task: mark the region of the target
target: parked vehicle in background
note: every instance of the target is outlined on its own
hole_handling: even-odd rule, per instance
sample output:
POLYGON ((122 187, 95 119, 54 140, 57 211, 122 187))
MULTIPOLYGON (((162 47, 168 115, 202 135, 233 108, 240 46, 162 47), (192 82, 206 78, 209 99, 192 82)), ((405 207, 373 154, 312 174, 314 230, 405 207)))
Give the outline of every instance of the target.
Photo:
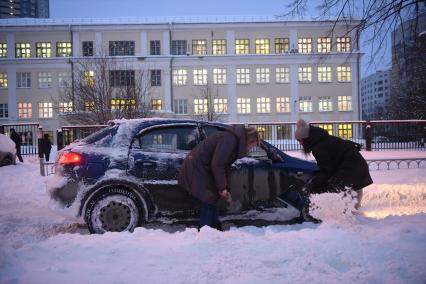
MULTIPOLYGON (((64 148, 58 153, 56 163, 56 175, 48 182, 48 190, 55 208, 69 216, 85 220, 91 233, 101 233, 109 231, 130 231, 144 223, 161 220, 179 220, 196 216, 199 208, 198 201, 177 185, 177 175, 187 154, 201 141, 213 133, 224 130, 229 126, 224 124, 187 120, 154 119, 116 120, 107 127, 87 137, 64 148)), ((237 160, 232 166, 230 190, 233 198, 232 206, 219 205, 220 214, 236 215, 249 210, 277 207, 287 207, 286 203, 279 199, 279 195, 287 191, 300 189, 318 168, 314 163, 291 157, 262 140, 263 147, 256 150, 253 155, 237 160), (269 158, 274 151, 284 161, 273 161, 269 158)), ((287 209, 296 211, 291 218, 299 216, 299 212, 291 206, 287 209)))
POLYGON ((384 136, 374 136, 372 139, 372 143, 386 143, 390 142, 390 139, 388 137, 384 136))
POLYGON ((15 143, 7 136, 3 134, 0 134, 0 166, 5 166, 7 165, 16 164, 16 152, 15 143))

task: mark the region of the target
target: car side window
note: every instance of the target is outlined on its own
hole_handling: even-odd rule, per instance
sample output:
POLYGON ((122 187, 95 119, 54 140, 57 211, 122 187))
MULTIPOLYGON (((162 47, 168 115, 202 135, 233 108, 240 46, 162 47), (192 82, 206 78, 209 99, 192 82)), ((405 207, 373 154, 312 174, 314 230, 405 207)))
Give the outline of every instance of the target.
POLYGON ((194 126, 177 126, 173 127, 162 127, 151 130, 147 132, 142 133, 136 137, 132 145, 133 148, 142 149, 140 150, 151 152, 168 152, 187 151, 191 150, 198 144, 199 140, 198 129, 194 126))
POLYGON ((224 127, 208 125, 204 125, 203 127, 202 125, 203 134, 204 132, 205 137, 208 137, 213 134, 219 131, 224 131, 225 129, 224 127))

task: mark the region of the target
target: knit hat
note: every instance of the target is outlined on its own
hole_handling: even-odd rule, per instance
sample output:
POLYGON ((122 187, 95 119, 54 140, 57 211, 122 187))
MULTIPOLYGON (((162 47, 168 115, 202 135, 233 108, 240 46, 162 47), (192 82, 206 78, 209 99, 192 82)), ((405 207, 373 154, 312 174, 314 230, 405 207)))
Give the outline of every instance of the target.
POLYGON ((301 119, 299 119, 296 124, 295 138, 298 140, 302 140, 309 137, 309 126, 305 120, 301 119))

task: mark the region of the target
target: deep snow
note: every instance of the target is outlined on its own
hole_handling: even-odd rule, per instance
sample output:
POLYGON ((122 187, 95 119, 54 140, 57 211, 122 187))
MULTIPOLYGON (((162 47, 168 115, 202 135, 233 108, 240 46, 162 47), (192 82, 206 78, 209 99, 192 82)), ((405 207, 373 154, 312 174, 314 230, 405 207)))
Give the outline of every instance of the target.
MULTIPOLYGON (((426 283, 426 181, 425 168, 382 171, 371 171, 375 184, 366 188, 361 214, 342 214, 346 207, 344 199, 335 194, 325 194, 314 197, 314 201, 319 207, 313 214, 323 220, 323 224, 278 225, 259 228, 251 226, 231 229, 223 233, 204 227, 199 234, 194 228, 166 227, 171 233, 158 229, 137 228, 134 233, 107 233, 103 235, 89 235, 84 225, 65 220, 49 210, 45 184, 48 178, 40 176, 36 158, 24 158, 26 163, 0 168, 0 283, 285 283, 290 282, 309 283, 426 283)), ((410 153, 380 152, 376 158, 410 156, 410 153)), ((426 157, 426 152, 416 152, 419 157, 426 157)))

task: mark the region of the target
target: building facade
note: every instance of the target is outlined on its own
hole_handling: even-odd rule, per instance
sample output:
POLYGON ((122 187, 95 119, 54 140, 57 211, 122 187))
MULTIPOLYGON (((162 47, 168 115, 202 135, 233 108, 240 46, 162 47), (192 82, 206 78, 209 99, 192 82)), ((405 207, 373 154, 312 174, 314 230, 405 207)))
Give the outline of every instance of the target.
POLYGON ((392 118, 399 119, 426 119, 426 12, 422 12, 416 18, 406 21, 392 32, 392 83, 391 87, 392 109, 392 118))
POLYGON ((209 104, 214 104, 214 110, 218 115, 217 120, 228 122, 290 122, 302 118, 311 121, 344 121, 360 119, 359 98, 358 94, 360 54, 354 25, 358 23, 337 23, 332 33, 333 21, 283 21, 274 19, 236 18, 231 19, 207 18, 196 21, 183 19, 137 20, 94 20, 26 20, 14 19, 0 20, 0 123, 31 122, 38 121, 44 128, 53 131, 67 122, 61 119, 61 112, 72 111, 71 102, 58 102, 60 92, 64 85, 74 78, 73 62, 106 56, 121 66, 111 73, 110 79, 133 76, 135 70, 145 70, 150 74, 152 102, 153 109, 180 118, 194 118, 203 116, 209 104), (214 89, 215 97, 210 101, 201 95, 206 88, 214 89))
POLYGON ((49 0, 0 0, 0 19, 3 18, 49 18, 49 0))
POLYGON ((390 103, 391 70, 386 70, 384 71, 379 71, 366 77, 361 80, 361 99, 362 119, 367 120, 376 120, 383 119, 386 111, 388 110, 390 103))

